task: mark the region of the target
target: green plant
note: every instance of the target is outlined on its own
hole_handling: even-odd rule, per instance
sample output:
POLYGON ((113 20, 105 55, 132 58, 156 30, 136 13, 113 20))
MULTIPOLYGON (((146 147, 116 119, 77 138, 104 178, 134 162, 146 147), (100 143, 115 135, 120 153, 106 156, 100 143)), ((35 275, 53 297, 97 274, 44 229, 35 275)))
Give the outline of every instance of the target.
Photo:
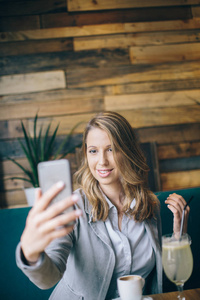
POLYGON ((35 187, 39 187, 39 182, 38 177, 37 166, 39 162, 51 160, 60 159, 64 157, 69 153, 74 152, 75 148, 80 146, 80 144, 71 147, 66 151, 62 151, 64 147, 68 144, 74 130, 80 123, 79 123, 72 128, 70 132, 63 141, 60 145, 56 152, 53 154, 55 146, 56 135, 59 127, 59 123, 56 127, 52 135, 53 136, 49 136, 50 126, 51 128, 51 123, 49 123, 43 135, 43 130, 42 125, 39 130, 39 134, 37 134, 37 123, 38 117, 37 113, 34 119, 33 137, 31 137, 30 133, 26 130, 23 122, 21 121, 22 130, 24 135, 24 139, 25 143, 23 143, 19 138, 18 140, 23 151, 30 165, 30 169, 26 169, 19 163, 15 159, 8 157, 9 161, 10 160, 23 170, 27 177, 13 177, 10 179, 18 179, 26 181, 30 183, 35 187))

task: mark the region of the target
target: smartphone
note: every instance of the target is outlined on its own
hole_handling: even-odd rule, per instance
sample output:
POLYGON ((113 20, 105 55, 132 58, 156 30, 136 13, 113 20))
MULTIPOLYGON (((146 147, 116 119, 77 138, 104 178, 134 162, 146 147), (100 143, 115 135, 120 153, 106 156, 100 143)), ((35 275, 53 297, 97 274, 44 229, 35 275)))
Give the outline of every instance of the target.
MULTIPOLYGON (((63 181, 65 185, 64 189, 51 201, 50 205, 64 199, 64 198, 69 197, 72 193, 72 184, 71 173, 70 162, 66 159, 59 159, 61 160, 57 160, 41 162, 38 165, 38 170, 39 184, 42 191, 42 193, 44 193, 54 184, 60 181, 63 181)), ((64 212, 69 211, 67 212, 74 210, 72 209, 76 209, 72 205, 70 208, 64 211, 64 212)))

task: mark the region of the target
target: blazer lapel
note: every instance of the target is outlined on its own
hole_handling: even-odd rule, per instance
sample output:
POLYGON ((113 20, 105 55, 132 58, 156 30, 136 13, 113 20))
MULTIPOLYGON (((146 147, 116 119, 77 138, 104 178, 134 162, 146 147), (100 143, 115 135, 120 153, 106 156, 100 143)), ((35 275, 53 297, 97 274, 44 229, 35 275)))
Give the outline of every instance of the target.
POLYGON ((107 245, 112 249, 113 254, 114 254, 111 241, 108 234, 105 223, 103 221, 93 222, 92 211, 92 207, 88 201, 86 197, 85 198, 85 211, 88 215, 88 222, 95 234, 107 245))
POLYGON ((112 253, 113 251, 111 241, 108 234, 105 224, 103 221, 93 222, 94 221, 89 221, 89 223, 95 234, 107 245, 112 249, 112 253))

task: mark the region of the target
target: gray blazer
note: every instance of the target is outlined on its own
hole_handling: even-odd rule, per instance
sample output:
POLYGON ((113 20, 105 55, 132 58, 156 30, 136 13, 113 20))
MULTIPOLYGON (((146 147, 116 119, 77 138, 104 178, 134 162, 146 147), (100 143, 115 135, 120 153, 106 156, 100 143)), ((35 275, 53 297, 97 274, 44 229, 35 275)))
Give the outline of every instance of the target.
MULTIPOLYGON (((77 190, 81 198, 77 205, 83 210, 83 216, 77 222, 73 231, 68 235, 62 238, 54 240, 45 250, 36 266, 28 266, 24 264, 19 243, 16 252, 16 259, 18 267, 27 275, 32 282, 42 289, 47 289, 59 282, 50 297, 51 300, 62 300, 66 299, 75 300, 79 299, 94 300, 105 300, 115 266, 115 256, 110 239, 108 235, 106 227, 103 221, 93 222, 91 214, 91 207, 85 195, 81 190, 77 190)), ((162 292, 162 273, 161 250, 161 224, 159 212, 157 212, 156 217, 144 222, 146 230, 148 234, 155 252, 156 261, 156 265, 153 272, 150 277, 146 282, 150 289, 147 293, 158 293, 162 292)))

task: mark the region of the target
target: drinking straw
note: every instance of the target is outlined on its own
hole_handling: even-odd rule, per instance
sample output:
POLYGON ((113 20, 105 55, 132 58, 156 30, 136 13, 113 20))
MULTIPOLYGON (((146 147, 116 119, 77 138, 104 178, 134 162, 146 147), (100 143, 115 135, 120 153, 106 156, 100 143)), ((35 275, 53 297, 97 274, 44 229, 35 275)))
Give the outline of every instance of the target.
POLYGON ((181 225, 180 232, 179 241, 181 239, 183 228, 184 220, 185 212, 186 208, 192 200, 194 196, 192 195, 184 207, 182 214, 181 225))

